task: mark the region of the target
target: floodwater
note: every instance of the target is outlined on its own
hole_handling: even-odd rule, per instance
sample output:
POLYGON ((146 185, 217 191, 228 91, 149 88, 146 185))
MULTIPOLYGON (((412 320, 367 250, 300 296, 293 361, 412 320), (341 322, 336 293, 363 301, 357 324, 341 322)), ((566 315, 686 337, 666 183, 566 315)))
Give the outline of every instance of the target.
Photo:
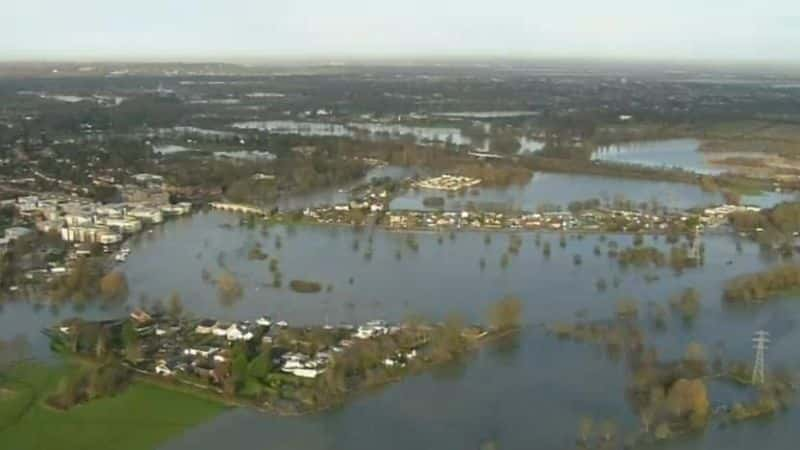
MULTIPOLYGON (((468 137, 463 134, 459 128, 451 127, 433 127, 361 122, 353 122, 345 124, 307 121, 279 120, 269 120, 267 121, 252 121, 235 123, 230 126, 237 129, 254 129, 276 134, 285 134, 320 137, 357 137, 362 136, 374 140, 392 140, 411 139, 421 144, 435 143, 462 146, 471 145, 480 150, 489 151, 488 141, 474 142, 468 137)), ((542 149, 544 145, 541 141, 526 137, 519 138, 520 146, 519 153, 531 153, 542 149)))
POLYGON ((344 124, 317 122, 306 122, 286 120, 273 120, 269 121, 255 121, 234 123, 231 127, 239 129, 255 129, 277 134, 293 134, 305 136, 330 137, 352 137, 363 132, 373 139, 399 139, 410 135, 419 142, 437 142, 444 143, 448 142, 458 145, 465 145, 470 143, 469 139, 461 134, 460 129, 449 127, 427 127, 377 123, 355 122, 344 124))
POLYGON ((179 145, 170 144, 166 145, 159 145, 153 147, 153 151, 158 154, 164 155, 168 155, 180 153, 190 151, 199 151, 199 150, 179 145))
POLYGON ((699 151, 700 142, 695 139, 670 139, 668 140, 644 141, 610 145, 600 148, 593 153, 593 159, 627 164, 666 168, 677 168, 698 173, 714 175, 725 171, 709 161, 703 153, 699 151))
POLYGON ((237 159, 251 161, 256 161, 260 160, 265 161, 270 161, 276 159, 276 156, 272 153, 268 151, 244 150, 240 150, 236 151, 217 151, 213 153, 216 158, 221 158, 237 159))
POLYGON ((512 118, 537 116, 541 113, 534 111, 521 111, 472 111, 450 112, 435 113, 431 115, 437 116, 455 118, 484 119, 512 118))
MULTIPOLYGON (((390 205, 391 209, 400 210, 430 210, 423 203, 424 197, 437 196, 445 197, 445 210, 459 210, 472 206, 487 210, 511 210, 534 211, 543 206, 555 205, 565 208, 571 201, 580 201, 596 198, 606 203, 614 204, 615 200, 629 200, 637 205, 643 202, 652 205, 654 201, 663 207, 674 209, 682 209, 723 204, 724 200, 721 194, 703 191, 698 186, 680 183, 648 181, 585 175, 536 172, 530 181, 524 185, 499 188, 477 186, 477 196, 470 193, 448 197, 445 191, 425 190, 412 190, 394 198, 390 205)), ((760 195, 743 196, 742 203, 762 207, 770 207, 779 202, 793 199, 795 194, 767 192, 760 195)))
POLYGON ((350 201, 350 190, 359 185, 375 178, 382 178, 387 177, 395 180, 399 180, 414 176, 419 172, 416 168, 388 165, 374 167, 368 170, 366 174, 360 179, 354 182, 339 188, 329 188, 316 190, 308 193, 283 196, 277 200, 276 205, 280 210, 287 211, 313 207, 346 203, 350 201))
MULTIPOLYGON (((164 450, 215 449, 227 445, 277 449, 336 450, 431 448, 456 449, 478 448, 484 442, 495 441, 501 449, 570 449, 581 416, 615 420, 623 430, 637 426, 623 395, 627 379, 625 361, 616 361, 591 345, 561 342, 545 334, 539 324, 574 320, 576 311, 583 310, 589 318, 604 319, 613 315, 615 300, 625 295, 649 302, 665 304, 669 297, 686 287, 696 287, 702 295, 702 310, 691 327, 675 316, 663 332, 648 329, 649 342, 665 357, 679 357, 691 340, 703 343, 709 349, 722 340, 726 357, 750 358, 750 334, 760 327, 774 332, 767 363, 798 369, 797 351, 800 335, 795 325, 800 302, 783 299, 753 310, 726 309, 719 298, 724 281, 739 274, 759 270, 776 261, 762 255, 755 244, 743 242, 739 253, 732 235, 705 235, 706 264, 677 276, 669 269, 623 269, 604 255, 594 256, 593 247, 601 244, 599 236, 568 236, 565 250, 558 245, 559 234, 542 233, 542 241, 551 243, 552 254, 548 259, 535 244, 535 233, 521 233, 523 246, 505 269, 499 261, 508 244, 509 233, 492 233, 487 245, 484 232, 460 232, 455 234, 415 233, 419 251, 412 251, 406 243, 408 233, 311 226, 241 227, 237 215, 215 212, 202 212, 170 221, 130 241, 131 255, 123 265, 131 290, 128 303, 104 311, 92 306, 80 313, 67 306, 58 311, 35 310, 27 303, 6 304, 0 314, 0 338, 27 334, 37 357, 48 354, 46 342, 38 330, 55 320, 80 314, 90 318, 120 316, 127 308, 180 292, 187 310, 197 317, 209 316, 224 319, 253 319, 266 313, 294 324, 360 322, 377 317, 397 322, 414 313, 438 320, 457 312, 469 322, 484 321, 491 302, 510 294, 523 300, 525 328, 515 341, 490 345, 462 365, 440 368, 364 395, 334 411, 308 417, 279 418, 245 409, 232 410, 164 445, 164 450), (203 269, 215 276, 224 270, 234 273, 246 289, 242 299, 222 302, 213 285, 202 280, 203 269), (247 251, 258 242, 267 254, 279 259, 285 287, 273 289, 267 262, 247 260, 247 251), (302 295, 285 288, 291 279, 309 279, 332 285, 332 291, 302 295), (610 281, 608 291, 598 292, 594 284, 600 276, 610 281), (573 254, 582 254, 583 264, 574 266, 573 254), (658 281, 645 281, 644 273, 659 275, 658 281), (372 259, 364 257, 372 235, 372 259), (616 276, 621 282, 615 289, 610 282, 616 276), (486 268, 480 269, 479 258, 486 258, 486 268)), ((796 410, 768 421, 725 429, 712 429, 704 436, 668 445, 669 450, 698 450, 711 448, 746 449, 759 442, 762 448, 784 448, 797 437, 794 425, 800 417, 796 410)), ((715 402, 729 402, 742 394, 735 389, 712 386, 715 402)), ((630 246, 631 236, 609 235, 608 239, 630 246)), ((646 242, 664 249, 663 239, 646 238, 646 242)))
POLYGON ((268 121, 252 121, 235 123, 231 125, 235 129, 254 129, 276 134, 288 134, 305 136, 326 137, 349 137, 353 133, 344 125, 340 124, 317 122, 303 122, 288 120, 272 120, 268 121))

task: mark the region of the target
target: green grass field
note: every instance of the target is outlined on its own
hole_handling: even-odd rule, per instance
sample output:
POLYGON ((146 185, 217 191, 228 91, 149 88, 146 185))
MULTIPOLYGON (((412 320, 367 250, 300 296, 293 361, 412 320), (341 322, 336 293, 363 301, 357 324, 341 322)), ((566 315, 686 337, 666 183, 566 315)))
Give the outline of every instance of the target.
POLYGON ((123 393, 115 397, 96 400, 76 407, 64 412, 56 411, 44 405, 43 400, 55 387, 59 379, 70 369, 63 367, 47 367, 39 365, 27 364, 15 369, 5 378, 0 380, 0 447, 4 450, 28 450, 37 449, 82 450, 103 449, 128 450, 151 449, 191 427, 209 420, 227 407, 219 403, 145 383, 134 383, 123 393))

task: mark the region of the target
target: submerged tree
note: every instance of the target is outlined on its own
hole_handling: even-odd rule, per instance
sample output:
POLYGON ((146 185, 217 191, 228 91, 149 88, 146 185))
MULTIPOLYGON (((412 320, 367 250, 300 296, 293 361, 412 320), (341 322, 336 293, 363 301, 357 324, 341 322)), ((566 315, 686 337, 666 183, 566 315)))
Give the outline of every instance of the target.
POLYGON ((500 267, 504 269, 508 267, 510 263, 510 257, 508 253, 503 253, 500 260, 500 267))
POLYGON ((127 279, 124 273, 117 271, 113 271, 104 276, 100 281, 100 291, 102 296, 107 300, 120 300, 125 298, 128 293, 128 286, 127 279))
POLYGON ((578 437, 581 444, 587 445, 591 437, 593 430, 594 422, 591 417, 581 417, 578 430, 578 437))
POLYGON ((506 331, 512 329, 517 329, 521 326, 522 314, 522 302, 517 297, 506 297, 496 302, 490 307, 489 314, 489 323, 492 328, 498 331, 506 331))
POLYGON ((218 292, 221 300, 227 304, 239 299, 243 294, 243 289, 238 279, 231 272, 225 271, 217 279, 218 292))
POLYGON ((167 314, 174 320, 180 319, 182 317, 184 309, 180 294, 176 291, 173 291, 170 295, 168 301, 167 314))

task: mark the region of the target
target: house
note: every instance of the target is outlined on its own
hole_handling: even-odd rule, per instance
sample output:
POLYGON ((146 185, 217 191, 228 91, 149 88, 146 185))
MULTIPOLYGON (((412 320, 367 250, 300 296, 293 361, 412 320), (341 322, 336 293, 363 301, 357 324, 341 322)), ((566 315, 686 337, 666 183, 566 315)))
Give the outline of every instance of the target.
POLYGON ((215 336, 222 337, 226 337, 228 330, 232 325, 230 323, 218 322, 212 327, 211 333, 215 336))
POLYGON ((307 368, 298 368, 287 371, 285 369, 284 371, 292 374, 299 377, 312 379, 325 372, 325 369, 307 368))
POLYGON ((250 327, 244 324, 232 324, 226 331, 226 339, 230 341, 249 341, 255 337, 254 333, 250 329, 250 327))
POLYGON ((61 228, 61 236, 64 241, 71 242, 81 242, 92 243, 111 244, 121 242, 122 236, 118 233, 114 232, 107 228, 102 226, 69 226, 61 228))
POLYGON ((272 324, 271 318, 268 316, 263 316, 256 320, 256 324, 260 326, 266 327, 270 327, 272 324))
POLYGON ((154 369, 155 373, 159 375, 167 376, 171 376, 180 371, 185 371, 187 367, 186 364, 173 359, 174 360, 162 360, 158 362, 154 369))
POLYGON ((368 322, 363 325, 359 326, 354 336, 355 337, 361 339, 368 339, 377 336, 388 334, 389 330, 386 326, 385 322, 380 320, 376 320, 368 322))
POLYGON ((63 221, 57 220, 39 220, 35 223, 36 229, 44 233, 47 233, 60 230, 63 221))
POLYGON ((154 333, 156 328, 155 324, 147 323, 142 324, 135 324, 134 329, 139 336, 143 336, 150 335, 154 333))
POLYGON ((126 209, 125 204, 108 204, 106 205, 98 205, 95 210, 98 215, 110 217, 121 217, 125 215, 126 209))
POLYGON ((137 183, 147 185, 155 184, 159 185, 164 183, 164 177, 159 175, 143 173, 132 175, 132 179, 137 183))
POLYGON ((134 185, 125 185, 120 188, 120 194, 123 201, 127 203, 136 204, 148 203, 149 204, 160 205, 169 203, 169 192, 159 187, 141 187, 134 185))
POLYGON ((161 207, 161 211, 163 215, 172 216, 178 216, 186 214, 191 211, 191 203, 183 202, 172 205, 165 205, 161 207))
POLYGON ((281 356, 282 361, 281 371, 305 378, 314 378, 325 371, 325 367, 327 359, 319 357, 312 359, 305 354, 289 352, 281 356))
POLYGON ((150 314, 139 308, 135 308, 130 314, 131 319, 138 324, 145 324, 151 322, 152 318, 150 314))
POLYGON ((213 332, 213 328, 217 325, 217 321, 212 319, 205 319, 198 323, 195 329, 195 333, 200 334, 210 334, 213 332))
POLYGON ((174 371, 171 369, 166 365, 165 365, 160 364, 155 367, 155 373, 158 375, 166 376, 170 376, 174 375, 174 371))
POLYGON ((161 209, 141 207, 128 212, 128 216, 136 218, 140 220, 145 223, 154 224, 162 223, 164 219, 161 209))
POLYGON ((299 353, 292 352, 288 352, 281 356, 281 358, 283 361, 282 365, 282 369, 286 371, 304 367, 309 359, 309 356, 299 353))
POLYGON ((207 358, 219 351, 219 349, 215 347, 207 346, 201 346, 197 347, 190 347, 183 350, 183 354, 189 356, 198 356, 202 357, 207 358))
POLYGON ((130 234, 138 232, 142 229, 142 222, 138 219, 134 217, 107 217, 98 220, 98 224, 101 224, 120 232, 130 234))

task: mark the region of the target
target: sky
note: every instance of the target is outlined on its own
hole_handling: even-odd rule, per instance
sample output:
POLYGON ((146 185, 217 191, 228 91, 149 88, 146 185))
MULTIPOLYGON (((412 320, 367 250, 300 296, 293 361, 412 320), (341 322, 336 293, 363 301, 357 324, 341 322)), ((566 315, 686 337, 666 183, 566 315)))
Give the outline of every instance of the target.
POLYGON ((800 0, 559 0, 495 0, 478 2, 467 0, 6 0, 0 32, 0 60, 58 59, 188 59, 221 61, 238 59, 305 58, 484 57, 533 57, 680 60, 797 60, 800 53, 800 0))

